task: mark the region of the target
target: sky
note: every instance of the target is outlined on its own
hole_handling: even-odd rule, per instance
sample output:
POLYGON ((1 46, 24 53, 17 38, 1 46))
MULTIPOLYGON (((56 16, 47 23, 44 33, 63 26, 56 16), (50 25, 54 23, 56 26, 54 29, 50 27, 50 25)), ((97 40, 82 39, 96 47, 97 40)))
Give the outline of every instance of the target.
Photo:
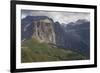
POLYGON ((22 19, 25 18, 25 17, 30 15, 31 16, 48 16, 48 17, 53 19, 55 23, 57 21, 62 24, 62 23, 67 24, 71 22, 74 22, 78 20, 79 19, 85 19, 89 21, 90 21, 90 13, 82 12, 72 12, 62 11, 64 12, 60 11, 46 11, 32 10, 21 10, 21 17, 22 19))

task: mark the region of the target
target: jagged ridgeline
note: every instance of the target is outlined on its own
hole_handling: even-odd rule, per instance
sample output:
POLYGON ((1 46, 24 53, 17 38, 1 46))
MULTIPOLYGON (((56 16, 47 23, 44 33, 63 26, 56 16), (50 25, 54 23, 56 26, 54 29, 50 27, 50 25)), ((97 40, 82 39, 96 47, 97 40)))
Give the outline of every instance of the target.
POLYGON ((53 61, 76 60, 84 60, 89 59, 89 34, 89 24, 91 24, 87 21, 79 20, 76 22, 80 24, 76 25, 72 25, 64 27, 63 28, 59 22, 55 22, 50 18, 46 16, 28 16, 21 20, 21 62, 40 62, 49 61, 53 61), (76 31, 76 28, 80 28, 78 29, 76 31), (85 25, 87 26, 84 26, 85 25))

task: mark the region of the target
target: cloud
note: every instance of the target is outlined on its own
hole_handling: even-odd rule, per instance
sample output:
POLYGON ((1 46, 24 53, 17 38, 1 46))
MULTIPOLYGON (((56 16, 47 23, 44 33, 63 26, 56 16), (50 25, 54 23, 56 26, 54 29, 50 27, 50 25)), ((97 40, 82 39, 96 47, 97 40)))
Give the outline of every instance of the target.
POLYGON ((22 10, 21 13, 22 11, 21 15, 22 13, 21 18, 24 18, 29 15, 34 16, 48 16, 48 17, 53 19, 55 23, 57 21, 61 23, 65 23, 66 24, 70 22, 74 22, 78 20, 79 19, 85 19, 89 21, 90 19, 90 14, 85 12, 67 12, 53 11, 44 11, 30 10, 22 10))

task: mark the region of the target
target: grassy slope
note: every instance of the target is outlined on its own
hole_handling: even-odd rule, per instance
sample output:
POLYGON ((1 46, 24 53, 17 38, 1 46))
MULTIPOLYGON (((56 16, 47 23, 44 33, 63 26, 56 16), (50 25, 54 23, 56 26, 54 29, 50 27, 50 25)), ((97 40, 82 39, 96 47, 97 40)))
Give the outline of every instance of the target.
POLYGON ((21 48, 22 46, 21 51, 21 62, 36 62, 51 61, 55 61, 70 60, 76 60, 85 59, 85 57, 77 53, 70 50, 66 50, 59 48, 49 47, 51 46, 46 43, 40 43, 36 40, 35 39, 32 39, 22 42, 22 44, 21 48))

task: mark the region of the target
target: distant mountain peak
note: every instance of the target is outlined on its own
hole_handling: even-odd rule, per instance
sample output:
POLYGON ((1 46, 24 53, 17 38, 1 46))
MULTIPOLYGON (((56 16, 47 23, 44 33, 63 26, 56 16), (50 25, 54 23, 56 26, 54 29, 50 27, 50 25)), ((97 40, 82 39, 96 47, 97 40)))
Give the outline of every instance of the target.
POLYGON ((90 22, 88 20, 84 19, 80 19, 75 22, 77 24, 81 24, 86 22, 90 22))

